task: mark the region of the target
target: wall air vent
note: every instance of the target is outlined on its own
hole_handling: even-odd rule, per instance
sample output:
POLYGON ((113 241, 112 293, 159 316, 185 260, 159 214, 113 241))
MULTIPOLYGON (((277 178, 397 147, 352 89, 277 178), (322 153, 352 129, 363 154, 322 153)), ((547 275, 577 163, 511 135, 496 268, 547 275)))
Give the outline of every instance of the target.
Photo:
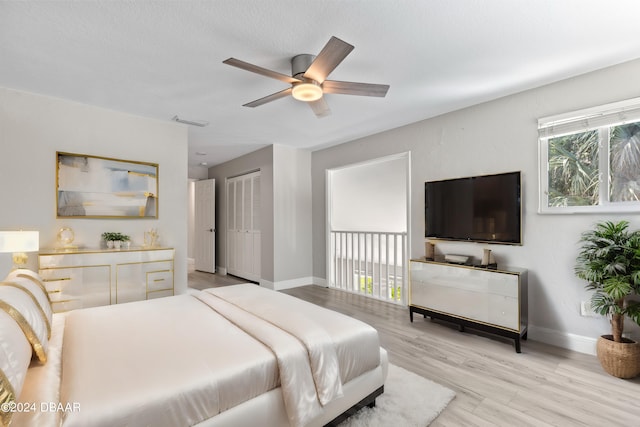
POLYGON ((203 127, 209 125, 209 121, 199 120, 191 120, 181 119, 176 115, 170 120, 180 123, 194 126, 203 127))

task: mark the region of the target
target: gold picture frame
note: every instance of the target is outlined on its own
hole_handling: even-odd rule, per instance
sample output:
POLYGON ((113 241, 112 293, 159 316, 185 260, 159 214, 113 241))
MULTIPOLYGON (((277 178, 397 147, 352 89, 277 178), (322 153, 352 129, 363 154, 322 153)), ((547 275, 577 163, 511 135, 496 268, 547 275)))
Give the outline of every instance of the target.
POLYGON ((159 188, 158 175, 159 164, 125 160, 83 154, 56 152, 56 218, 135 218, 158 219, 158 192, 159 188))

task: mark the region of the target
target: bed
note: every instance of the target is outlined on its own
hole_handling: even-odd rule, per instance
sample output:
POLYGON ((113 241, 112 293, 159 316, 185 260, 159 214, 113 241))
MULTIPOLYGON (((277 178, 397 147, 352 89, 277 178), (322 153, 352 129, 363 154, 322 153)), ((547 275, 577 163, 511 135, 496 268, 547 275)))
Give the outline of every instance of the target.
POLYGON ((371 406, 382 392, 387 370, 387 354, 380 346, 376 330, 360 321, 284 294, 249 284, 234 285, 154 300, 84 309, 54 314, 46 306, 47 295, 35 273, 24 270, 11 273, 0 287, 0 369, 0 402, 4 401, 2 420, 14 426, 196 426, 200 427, 247 426, 313 426, 334 425, 355 410, 365 405, 371 406), (7 304, 23 315, 17 320, 6 310, 7 304))

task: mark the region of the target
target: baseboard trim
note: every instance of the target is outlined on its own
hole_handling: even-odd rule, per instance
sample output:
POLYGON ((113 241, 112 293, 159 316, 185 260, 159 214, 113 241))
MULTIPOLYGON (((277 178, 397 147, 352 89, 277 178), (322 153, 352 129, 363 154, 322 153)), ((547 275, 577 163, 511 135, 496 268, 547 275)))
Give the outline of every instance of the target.
POLYGON ((535 326, 531 324, 528 329, 528 337, 533 340, 544 342, 544 343, 571 350, 587 354, 595 355, 597 338, 583 336, 535 326))
POLYGON ((328 287, 327 283, 325 278, 315 277, 316 276, 312 277, 312 284, 315 285, 324 287, 328 287))
POLYGON ((312 284, 315 284, 313 277, 304 277, 300 278, 282 281, 274 282, 264 280, 260 280, 259 285, 273 290, 282 290, 289 289, 312 284))

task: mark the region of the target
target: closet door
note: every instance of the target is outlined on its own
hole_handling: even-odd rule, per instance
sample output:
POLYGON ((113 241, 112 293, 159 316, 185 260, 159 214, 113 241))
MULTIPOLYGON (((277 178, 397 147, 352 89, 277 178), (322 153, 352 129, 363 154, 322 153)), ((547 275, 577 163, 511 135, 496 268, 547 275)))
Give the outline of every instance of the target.
POLYGON ((227 182, 227 229, 227 272, 236 276, 238 269, 236 264, 237 260, 237 256, 236 254, 237 250, 236 237, 237 233, 235 213, 235 195, 236 181, 229 179, 227 182))
POLYGON ((251 235, 251 259, 250 272, 259 279, 261 271, 261 250, 260 214, 260 175, 258 174, 251 178, 252 197, 251 198, 251 228, 249 232, 251 235))
POLYGON ((259 219, 260 207, 260 171, 228 179, 227 184, 228 227, 227 234, 228 273, 251 280, 256 281, 260 279, 260 223, 259 219))

